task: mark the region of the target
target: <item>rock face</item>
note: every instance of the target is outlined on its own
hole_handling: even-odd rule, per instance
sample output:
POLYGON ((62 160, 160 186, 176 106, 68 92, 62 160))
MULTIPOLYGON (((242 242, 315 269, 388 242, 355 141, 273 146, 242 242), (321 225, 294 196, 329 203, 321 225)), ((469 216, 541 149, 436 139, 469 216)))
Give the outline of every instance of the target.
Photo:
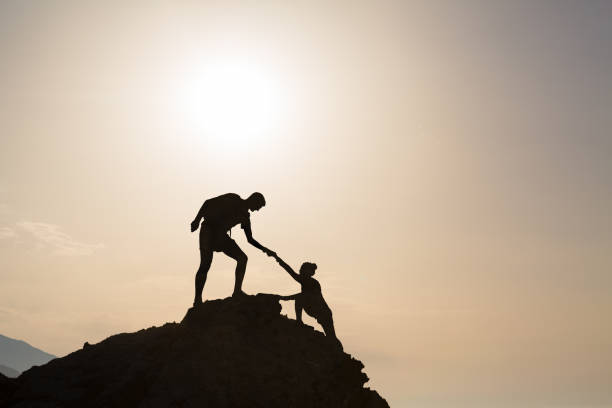
POLYGON ((16 387, 16 380, 7 377, 0 372, 0 407, 7 401, 9 397, 14 391, 16 387))
POLYGON ((387 402, 375 392, 362 386, 368 381, 362 363, 342 351, 337 344, 327 339, 324 334, 279 314, 282 308, 276 295, 259 295, 208 301, 196 308, 190 308, 181 323, 169 323, 133 333, 115 335, 95 345, 85 344, 84 348, 65 357, 56 359, 42 367, 34 367, 0 387, 0 405, 4 407, 215 407, 335 407, 366 408, 388 407, 387 402))

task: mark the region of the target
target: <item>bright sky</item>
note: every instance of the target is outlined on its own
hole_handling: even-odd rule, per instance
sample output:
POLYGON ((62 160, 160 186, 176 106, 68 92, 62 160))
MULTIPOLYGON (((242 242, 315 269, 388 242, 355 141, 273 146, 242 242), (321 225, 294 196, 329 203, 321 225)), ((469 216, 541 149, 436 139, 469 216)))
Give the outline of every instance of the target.
MULTIPOLYGON (((197 235, 189 233, 189 224, 204 199, 228 192, 263 192, 269 204, 252 217, 254 236, 296 267, 306 259, 320 265, 317 274, 346 350, 364 362, 372 384, 394 407, 607 407, 612 405, 612 134, 612 3, 567 1, 355 2, 348 3, 314 2, 43 2, 8 0, 0 2, 0 332, 61 356, 113 334, 181 320, 193 297, 193 279, 199 261, 197 235)), ((247 292, 294 293, 299 287, 269 258, 250 246, 237 228, 232 234, 250 257, 244 287, 247 292)), ((233 262, 217 254, 204 293, 206 298, 228 297, 233 287, 233 262)))

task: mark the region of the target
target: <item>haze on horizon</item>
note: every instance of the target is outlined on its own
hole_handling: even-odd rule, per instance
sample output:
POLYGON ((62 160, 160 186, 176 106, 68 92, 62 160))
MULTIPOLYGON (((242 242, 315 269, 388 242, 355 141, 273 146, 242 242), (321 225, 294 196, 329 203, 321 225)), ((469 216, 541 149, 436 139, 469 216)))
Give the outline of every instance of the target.
MULTIPOLYGON (((197 235, 189 233, 189 224, 204 199, 227 192, 264 192, 268 205, 252 216, 254 237, 295 266, 306 260, 319 264, 317 274, 346 350, 364 362, 372 386, 395 407, 606 407, 612 405, 612 136, 612 2, 516 1, 298 3, 196 2, 41 2, 9 0, 0 2, 0 332, 59 356, 114 334, 180 320, 193 300, 193 280, 199 260, 197 235)), ((249 293, 294 293, 298 287, 272 260, 248 245, 238 228, 232 235, 250 257, 243 289, 249 293)), ((233 287, 233 262, 216 254, 204 292, 206 299, 229 296, 233 287)))

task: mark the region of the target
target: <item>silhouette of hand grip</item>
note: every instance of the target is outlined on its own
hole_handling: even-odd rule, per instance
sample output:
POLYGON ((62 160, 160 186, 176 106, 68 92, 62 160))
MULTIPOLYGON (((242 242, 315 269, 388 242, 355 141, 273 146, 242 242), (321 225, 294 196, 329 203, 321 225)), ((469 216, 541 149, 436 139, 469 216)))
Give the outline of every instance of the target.
POLYGON ((263 251, 265 253, 269 256, 274 257, 276 257, 276 253, 273 251, 267 248, 264 248, 263 251))

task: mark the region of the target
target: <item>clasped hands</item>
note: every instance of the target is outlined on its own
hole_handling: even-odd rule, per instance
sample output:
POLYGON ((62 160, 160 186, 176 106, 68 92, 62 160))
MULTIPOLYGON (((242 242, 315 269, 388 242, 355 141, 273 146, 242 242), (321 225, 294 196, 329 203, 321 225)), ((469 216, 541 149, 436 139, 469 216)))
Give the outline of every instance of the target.
POLYGON ((264 246, 261 250, 267 255, 276 258, 277 256, 276 252, 273 251, 265 247, 264 246))

